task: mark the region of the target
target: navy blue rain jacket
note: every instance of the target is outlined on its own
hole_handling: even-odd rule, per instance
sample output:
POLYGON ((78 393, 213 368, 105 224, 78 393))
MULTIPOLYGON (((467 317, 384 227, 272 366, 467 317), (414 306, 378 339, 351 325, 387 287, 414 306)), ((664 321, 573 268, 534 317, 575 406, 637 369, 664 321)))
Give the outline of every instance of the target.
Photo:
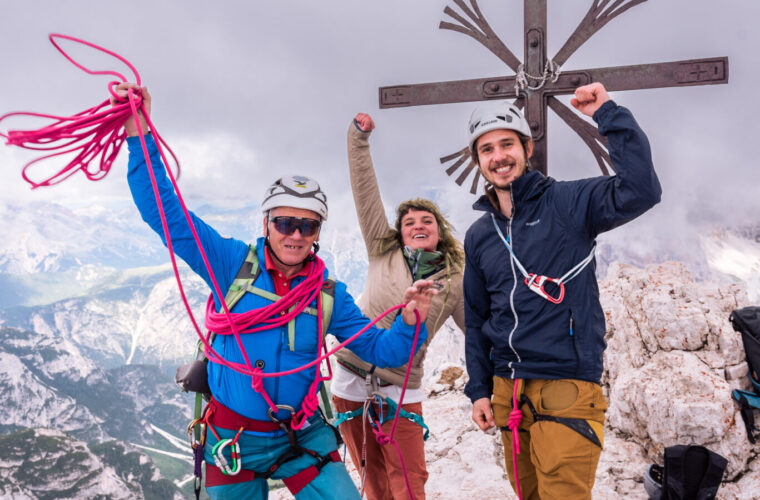
MULTIPOLYGON (((493 225, 492 213, 504 236, 508 237, 516 256, 528 272, 555 278, 561 277, 590 253, 597 235, 634 219, 659 202, 662 191, 653 166, 648 140, 628 110, 608 100, 594 115, 600 133, 608 138, 608 149, 617 175, 570 181, 557 181, 534 171, 527 172, 512 183, 513 216, 508 218, 501 214, 484 194, 474 205, 474 209, 485 212, 467 231, 465 241, 466 263, 464 276, 466 337, 466 361, 469 378, 465 391, 472 401, 492 395, 492 377, 536 379, 579 379, 599 383, 602 372, 605 326, 593 261, 576 277, 566 284, 564 301, 552 304, 529 289, 493 225)), ((550 285, 547 290, 557 293, 550 285)))
MULTIPOLYGON (((258 364, 265 373, 284 371, 305 365, 316 358, 318 349, 317 317, 303 313, 295 319, 295 343, 293 352, 288 348, 287 325, 240 336, 252 364, 258 364)), ((175 253, 179 256, 212 287, 209 274, 204 264, 176 195, 168 180, 152 135, 145 136, 175 253)), ((406 325, 399 314, 389 330, 372 327, 350 344, 351 349, 368 361, 380 367, 399 366, 407 362, 411 350, 415 327, 406 325)), ((251 419, 269 421, 266 401, 251 386, 252 379, 220 364, 208 363, 208 381, 213 395, 221 404, 251 419)), ((224 237, 191 212, 191 217, 222 293, 226 293, 248 253, 248 245, 243 241, 224 237)), ((144 221, 166 242, 148 170, 138 136, 126 139, 129 147, 128 183, 134 200, 144 221)), ((342 342, 370 323, 355 304, 344 283, 338 281, 335 288, 334 303, 328 331, 342 342)), ((283 377, 263 379, 264 389, 276 404, 287 405, 299 410, 314 378, 314 368, 283 377)), ((244 363, 242 353, 232 335, 217 335, 212 347, 229 362, 244 363)), ((270 301, 252 293, 246 293, 231 311, 238 313, 270 305, 270 301)), ((268 272, 262 271, 253 286, 274 293, 274 281, 268 272)), ((264 264, 264 238, 259 238, 256 244, 259 262, 264 264)), ((427 330, 423 321, 415 351, 423 344, 427 337, 427 330)), ((222 307, 219 298, 214 294, 217 311, 222 307)), ((291 284, 294 288, 304 277, 296 277, 291 284)), ((284 411, 278 417, 283 418, 289 416, 284 411)), ((310 306, 316 307, 316 299, 310 306)))

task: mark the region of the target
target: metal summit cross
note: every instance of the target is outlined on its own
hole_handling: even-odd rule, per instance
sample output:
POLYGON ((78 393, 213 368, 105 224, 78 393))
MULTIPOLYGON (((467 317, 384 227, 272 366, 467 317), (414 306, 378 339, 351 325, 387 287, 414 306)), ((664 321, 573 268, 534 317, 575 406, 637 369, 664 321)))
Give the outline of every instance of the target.
MULTIPOLYGON (((607 176, 612 167, 605 138, 599 135, 597 129, 561 102, 554 96, 572 94, 577 87, 596 81, 602 82, 609 91, 659 88, 728 83, 728 57, 721 57, 637 65, 566 71, 559 70, 573 53, 595 33, 615 17, 646 0, 594 0, 584 18, 555 56, 549 60, 546 53, 547 0, 524 0, 525 56, 523 64, 496 35, 482 14, 476 0, 469 0, 470 6, 463 0, 453 0, 464 15, 447 6, 443 12, 457 22, 441 21, 439 28, 463 33, 480 42, 515 72, 515 76, 499 76, 491 78, 379 87, 380 108, 385 108, 515 98, 518 106, 524 109, 535 143, 531 165, 542 173, 547 174, 547 105, 572 128, 590 148, 602 172, 607 176)), ((442 164, 453 162, 445 171, 450 176, 465 165, 455 181, 460 187, 471 172, 476 171, 469 192, 476 193, 480 173, 466 148, 440 159, 442 164)))

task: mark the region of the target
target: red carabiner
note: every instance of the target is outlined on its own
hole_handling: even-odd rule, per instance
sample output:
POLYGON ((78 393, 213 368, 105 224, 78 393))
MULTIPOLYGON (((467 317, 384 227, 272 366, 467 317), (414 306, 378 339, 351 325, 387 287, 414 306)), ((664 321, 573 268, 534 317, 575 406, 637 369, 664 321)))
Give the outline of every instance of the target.
POLYGON ((558 279, 548 277, 541 275, 537 275, 534 273, 530 273, 525 279, 525 284, 538 295, 552 303, 557 304, 561 303, 564 298, 565 289, 564 288, 564 283, 558 279), (550 282, 555 283, 559 288, 559 294, 557 298, 553 297, 544 289, 545 285, 550 282))

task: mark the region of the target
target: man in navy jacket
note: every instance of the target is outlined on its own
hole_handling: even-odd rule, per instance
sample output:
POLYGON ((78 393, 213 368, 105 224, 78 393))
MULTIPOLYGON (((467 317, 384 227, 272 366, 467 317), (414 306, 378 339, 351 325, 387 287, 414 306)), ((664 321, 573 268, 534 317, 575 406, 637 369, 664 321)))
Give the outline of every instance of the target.
POLYGON ((603 440, 604 415, 607 405, 600 386, 604 347, 605 323, 596 279, 593 253, 596 235, 625 223, 644 213, 660 200, 661 188, 653 167, 648 140, 628 110, 612 102, 602 84, 594 83, 577 89, 571 105, 597 122, 601 134, 607 137, 609 151, 616 174, 562 183, 530 169, 529 159, 533 149, 530 127, 519 109, 506 102, 490 102, 475 110, 470 120, 470 150, 486 181, 486 193, 474 205, 474 209, 485 212, 468 230, 465 239, 466 359, 469 378, 465 391, 473 403, 473 419, 482 430, 500 426, 511 485, 522 490, 522 498, 590 498, 603 440), (519 435, 519 453, 512 454, 514 435, 519 435))

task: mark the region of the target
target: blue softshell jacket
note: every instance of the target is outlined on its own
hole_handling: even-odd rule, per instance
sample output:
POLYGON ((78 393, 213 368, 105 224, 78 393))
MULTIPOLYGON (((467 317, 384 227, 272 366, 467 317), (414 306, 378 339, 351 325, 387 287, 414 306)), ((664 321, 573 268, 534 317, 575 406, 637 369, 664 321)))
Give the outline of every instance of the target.
MULTIPOLYGON (((304 365, 316 359, 318 348, 317 317, 304 313, 296 318, 294 351, 290 350, 287 340, 287 325, 241 336, 244 348, 254 366, 259 365, 265 373, 284 371, 304 365)), ((153 137, 149 134, 145 136, 175 252, 213 289, 210 278, 176 195, 167 177, 153 137)), ((389 330, 372 328, 350 344, 352 350, 368 361, 380 367, 400 366, 407 362, 411 350, 415 327, 405 324, 399 315, 389 330)), ((213 395, 222 404, 240 414, 252 419, 268 421, 266 401, 251 388, 252 379, 216 363, 208 363, 208 381, 213 395)), ((216 230, 191 213, 191 217, 222 293, 226 293, 248 253, 248 245, 240 240, 222 237, 216 230)), ((129 148, 128 182, 134 200, 144 221, 166 242, 156 201, 138 136, 127 140, 129 148)), ((328 331, 340 341, 346 340, 370 322, 355 304, 344 283, 338 281, 335 288, 334 305, 328 331)), ((289 405, 298 411, 315 376, 315 367, 281 378, 264 378, 264 389, 276 404, 289 405)), ((229 362, 245 363, 234 336, 217 335, 212 347, 229 362)), ((247 292, 233 308, 233 312, 244 312, 271 304, 269 300, 247 292)), ((264 270, 254 283, 255 287, 274 293, 274 282, 269 273, 264 270)), ((259 238, 256 244, 259 262, 264 263, 264 238, 259 238)), ((428 334, 423 322, 416 351, 425 340, 428 334)), ((303 276, 293 279, 292 287, 302 282, 303 276)), ((214 294, 217 311, 222 307, 219 298, 214 294)), ((279 412, 280 419, 289 416, 286 412, 279 412)), ((309 306, 316 307, 316 300, 309 306)))
POLYGON ((561 277, 590 253, 597 235, 634 219, 659 202, 662 191, 653 166, 648 140, 628 110, 608 100, 593 116, 601 134, 607 138, 609 152, 617 174, 573 181, 557 181, 536 171, 527 172, 512 183, 511 192, 514 208, 511 219, 502 215, 484 194, 474 205, 474 209, 485 212, 467 231, 465 239, 466 264, 464 277, 467 369, 470 377, 464 392, 474 401, 492 395, 492 377, 535 379, 578 379, 600 383, 603 365, 605 320, 600 301, 594 261, 565 286, 565 299, 559 304, 552 304, 529 289, 493 225, 492 215, 520 261, 528 272, 555 278, 561 277))

